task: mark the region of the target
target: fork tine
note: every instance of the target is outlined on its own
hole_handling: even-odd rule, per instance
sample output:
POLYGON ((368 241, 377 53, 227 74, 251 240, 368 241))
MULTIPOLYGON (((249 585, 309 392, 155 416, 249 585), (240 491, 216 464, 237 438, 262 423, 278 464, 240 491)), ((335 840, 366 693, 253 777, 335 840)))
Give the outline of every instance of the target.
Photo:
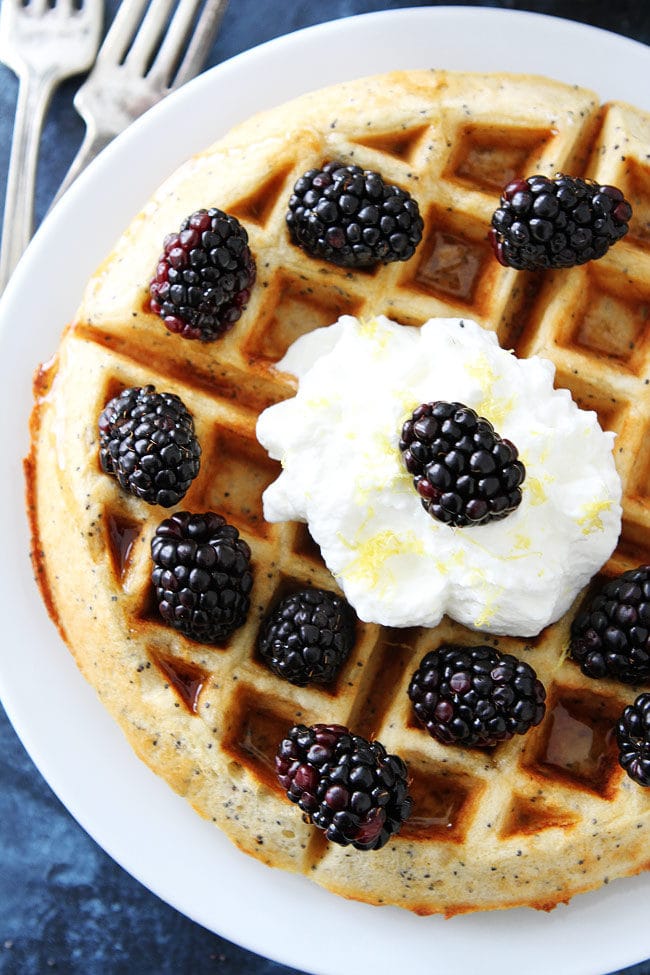
POLYGON ((88 0, 53 0, 55 9, 64 8, 73 16, 81 18, 88 16, 94 15, 93 8, 93 3, 88 0))
POLYGON ((149 74, 167 87, 171 87, 171 80, 192 27, 199 6, 203 0, 181 0, 178 5, 153 62, 149 74))
POLYGON ((115 17, 99 51, 97 62, 119 63, 123 61, 130 46, 134 35, 142 19, 144 12, 150 0, 123 0, 118 7, 115 17))
POLYGON ((82 3, 78 8, 73 0, 54 0, 52 11, 56 16, 82 18, 88 9, 88 3, 82 3))
POLYGON ((98 61, 124 63, 143 76, 147 74, 167 87, 178 87, 196 74, 196 65, 204 62, 226 7, 228 0, 180 0, 170 20, 170 16, 175 0, 122 0, 114 22, 100 51, 98 61), (197 9, 202 8, 197 17, 197 9))
MULTIPOLYGON (((178 65, 174 75, 169 80, 170 87, 179 87, 196 75, 197 65, 203 66, 227 6, 229 0, 205 0, 204 6, 199 15, 185 53, 179 64, 175 57, 176 64, 169 64, 172 69, 178 65)), ((161 49, 160 56, 166 55, 165 44, 161 49)))
POLYGON ((26 9, 32 16, 42 16, 45 12, 48 6, 47 0, 27 0, 26 9))
POLYGON ((152 61, 167 25, 174 0, 151 0, 145 15, 125 59, 131 68, 135 68, 141 75, 145 75, 152 61))

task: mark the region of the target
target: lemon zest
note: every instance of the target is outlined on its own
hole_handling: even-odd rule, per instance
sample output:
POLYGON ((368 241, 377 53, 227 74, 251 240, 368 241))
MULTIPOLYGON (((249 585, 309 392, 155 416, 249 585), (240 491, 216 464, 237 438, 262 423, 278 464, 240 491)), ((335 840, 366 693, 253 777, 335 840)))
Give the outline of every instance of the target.
POLYGON ((398 449, 391 441, 390 437, 386 433, 376 432, 370 440, 364 463, 364 475, 373 483, 368 486, 359 483, 355 484, 355 502, 360 505, 365 505, 378 484, 383 488, 395 489, 396 493, 413 492, 412 479, 401 462, 398 449))
POLYGON ((310 398, 305 401, 305 405, 311 409, 317 410, 328 409, 336 402, 331 398, 324 395, 323 396, 310 398))
POLYGON ((497 427, 501 425, 503 421, 512 411, 515 405, 515 400, 514 396, 506 397, 495 396, 494 387, 499 378, 491 366, 486 356, 482 354, 472 362, 466 364, 466 370, 468 374, 479 381, 484 395, 481 401, 475 405, 475 409, 479 414, 487 419, 497 427))
POLYGON ((424 555, 424 545, 414 532, 409 532, 399 535, 387 529, 357 544, 350 543, 339 534, 339 537, 345 546, 355 552, 356 556, 348 565, 341 575, 349 580, 366 581, 373 586, 377 586, 379 582, 381 573, 387 561, 394 556, 407 554, 424 555))
POLYGON ((528 476, 524 483, 524 487, 529 497, 530 503, 533 507, 544 503, 547 501, 547 495, 539 478, 532 476, 528 476))
POLYGON ((374 316, 368 319, 359 318, 359 334, 373 343, 375 353, 381 353, 386 351, 390 344, 391 340, 391 334, 389 330, 384 327, 377 317, 374 316))
POLYGON ((481 611, 474 621, 474 626, 478 629, 480 629, 488 623, 494 618, 496 611, 495 602, 497 597, 494 597, 486 602, 481 611))
POLYGON ((587 536, 597 531, 604 531, 604 526, 600 516, 603 511, 610 510, 612 504, 611 500, 603 500, 586 503, 582 506, 583 516, 576 521, 582 528, 583 535, 587 536))

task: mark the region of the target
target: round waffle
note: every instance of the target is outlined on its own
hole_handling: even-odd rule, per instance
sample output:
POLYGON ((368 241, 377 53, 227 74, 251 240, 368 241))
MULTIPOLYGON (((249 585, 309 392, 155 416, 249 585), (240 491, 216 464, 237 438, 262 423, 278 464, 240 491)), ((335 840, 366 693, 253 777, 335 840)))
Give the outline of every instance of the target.
POLYGON ((346 313, 418 325, 432 317, 466 316, 497 332, 501 345, 523 355, 539 353, 556 363, 557 381, 616 434, 616 460, 624 490, 622 535, 604 577, 650 560, 649 472, 650 356, 647 322, 650 292, 650 118, 625 104, 600 105, 593 93, 539 78, 415 71, 372 78, 321 91, 251 119, 172 176, 133 222, 91 281, 54 360, 36 373, 31 454, 26 463, 35 571, 48 607, 77 662, 142 759, 245 851, 274 866, 301 872, 341 895, 379 904, 395 903, 417 912, 451 914, 521 905, 547 909, 579 892, 649 867, 650 793, 632 782, 618 765, 611 727, 638 690, 609 680, 591 681, 565 655, 571 614, 530 640, 489 637, 490 642, 529 661, 548 690, 547 717, 527 735, 482 751, 438 745, 415 721, 405 689, 423 653, 445 642, 474 643, 477 635, 447 620, 433 630, 393 630, 361 623, 354 648, 333 686, 297 688, 268 671, 255 650, 260 623, 278 598, 297 587, 335 585, 304 525, 265 523, 260 496, 280 471, 255 439, 260 410, 294 393, 293 379, 273 368, 295 338, 346 313), (126 494, 99 466, 97 419, 107 401, 124 387, 151 385, 179 395, 192 414, 203 452, 200 473, 178 508, 222 513, 253 549, 254 584, 248 621, 221 647, 201 646, 163 625, 152 598, 150 544, 155 527, 170 513, 126 494), (329 843, 286 798, 275 779, 273 760, 279 742, 292 724, 326 721, 378 740, 408 763, 414 813, 382 851, 367 853, 329 843), (356 274, 313 259, 290 243, 283 218, 297 176, 332 157, 378 171, 417 198, 426 225, 422 242, 410 261, 356 274), (635 209, 629 235, 600 261, 567 271, 531 274, 500 267, 485 237, 502 185, 515 175, 560 170, 619 185, 635 209), (148 307, 148 288, 164 239, 191 211, 213 205, 234 214, 248 230, 258 276, 247 310, 231 332, 215 343, 190 342, 169 333, 148 307))

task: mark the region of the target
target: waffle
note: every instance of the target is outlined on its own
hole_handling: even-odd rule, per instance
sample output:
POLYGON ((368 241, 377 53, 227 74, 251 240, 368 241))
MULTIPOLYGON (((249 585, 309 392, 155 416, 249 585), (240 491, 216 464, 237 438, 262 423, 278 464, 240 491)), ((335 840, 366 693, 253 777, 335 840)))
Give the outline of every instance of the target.
POLYGON ((436 317, 471 316, 521 356, 540 353, 556 364, 557 382, 618 435, 614 454, 624 488, 622 535, 601 578, 650 561, 650 157, 650 117, 625 104, 600 105, 594 93, 533 76, 454 74, 436 70, 391 74, 325 89, 253 118, 172 175, 133 222, 91 281, 53 360, 36 372, 31 452, 26 464, 35 571, 47 606, 79 666, 143 760, 243 850, 270 865, 301 873, 345 897, 443 915, 524 905, 547 910, 579 893, 650 867, 650 792, 634 784, 618 766, 611 727, 639 689, 586 678, 565 654, 572 613, 530 640, 490 637, 488 641, 529 661, 548 689, 545 721, 526 735, 484 751, 438 745, 415 721, 405 689, 422 654, 446 641, 475 644, 477 635, 446 619, 435 629, 396 630, 360 623, 355 647, 333 686, 298 688, 271 675, 255 651, 260 622, 280 596, 307 584, 331 589, 335 585, 303 523, 265 523, 260 495, 281 470, 255 440, 259 411, 296 391, 292 377, 273 368, 295 338, 346 313, 364 317, 381 314, 408 326, 436 317), (124 387, 149 384, 178 394, 192 413, 203 449, 202 468, 179 508, 218 511, 238 528, 252 548, 255 579, 249 619, 222 647, 200 646, 162 624, 152 600, 149 541, 166 512, 127 495, 99 467, 96 421, 106 401, 124 387), (272 769, 277 744, 293 723, 340 723, 401 755, 409 765, 414 813, 383 850, 368 854, 329 843, 283 795, 272 769), (426 220, 423 240, 411 261, 356 274, 310 258, 289 242, 284 223, 287 201, 296 178, 329 157, 359 164, 412 192, 426 220), (516 175, 560 170, 619 185, 635 209, 629 235, 598 262, 566 271, 531 274, 501 267, 491 254, 485 235, 503 183, 516 175), (148 286, 165 237, 194 209, 216 205, 238 217, 248 231, 259 274, 248 308, 232 331, 216 343, 189 342, 168 333, 147 305, 148 286))

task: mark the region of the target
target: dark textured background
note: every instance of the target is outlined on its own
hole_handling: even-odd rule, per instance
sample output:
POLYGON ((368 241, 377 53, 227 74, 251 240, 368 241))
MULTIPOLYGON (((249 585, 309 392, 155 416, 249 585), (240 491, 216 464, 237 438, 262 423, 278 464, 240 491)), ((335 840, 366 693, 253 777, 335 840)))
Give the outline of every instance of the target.
MULTIPOLYGON (((39 975, 52 971, 75 975, 175 975, 182 973, 228 975, 291 975, 292 970, 252 954, 202 929, 163 903, 122 870, 86 835, 54 796, 29 759, 0 707, 0 974, 5 975, 39 975)), ((208 60, 209 67, 271 38, 324 21, 377 10, 436 5, 409 0, 232 0, 208 60)), ((36 206, 37 221, 41 220, 83 136, 83 125, 72 108, 72 97, 81 78, 61 86, 51 105, 42 145, 36 206)), ((552 0, 529 4, 508 0, 468 5, 533 10, 598 26, 650 44, 650 4, 645 0, 552 0)), ((5 186, 17 83, 12 74, 0 65, 0 189, 5 186)), ((650 961, 626 970, 626 975, 650 975, 650 961)), ((106 0, 108 24, 117 6, 116 0, 106 0)))

